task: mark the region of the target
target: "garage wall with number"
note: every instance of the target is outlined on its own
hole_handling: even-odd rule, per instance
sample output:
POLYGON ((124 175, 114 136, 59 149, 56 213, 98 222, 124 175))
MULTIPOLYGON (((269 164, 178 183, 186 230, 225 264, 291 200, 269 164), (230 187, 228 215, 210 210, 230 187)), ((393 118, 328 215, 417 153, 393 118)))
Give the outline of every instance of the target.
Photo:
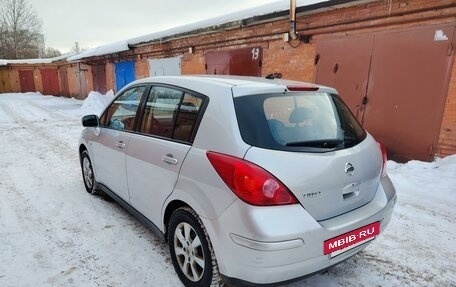
MULTIPOLYGON (((146 36, 139 42, 128 43, 128 50, 83 58, 66 69, 70 96, 76 92, 82 99, 93 88, 101 92, 112 89, 116 91, 132 80, 156 75, 179 74, 220 74, 256 76, 281 75, 286 79, 315 82, 336 87, 360 122, 380 141, 386 145, 396 160, 418 159, 431 161, 434 157, 456 153, 456 67, 454 63, 455 44, 456 6, 454 0, 427 1, 423 0, 368 0, 364 1, 338 0, 317 3, 297 7, 297 24, 298 40, 293 40, 289 35, 290 23, 288 10, 277 11, 193 30, 173 29, 176 34, 157 33, 157 38, 146 36)), ((28 72, 11 71, 9 75, 11 89, 31 89, 42 90, 41 72, 33 71, 33 82, 28 72)), ((61 92, 66 89, 63 84, 65 75, 59 68, 61 92)))
POLYGON ((261 70, 262 60, 262 47, 252 47, 254 48, 233 49, 207 52, 206 57, 206 70, 207 74, 220 75, 229 75, 252 76, 261 76, 262 74, 261 70))

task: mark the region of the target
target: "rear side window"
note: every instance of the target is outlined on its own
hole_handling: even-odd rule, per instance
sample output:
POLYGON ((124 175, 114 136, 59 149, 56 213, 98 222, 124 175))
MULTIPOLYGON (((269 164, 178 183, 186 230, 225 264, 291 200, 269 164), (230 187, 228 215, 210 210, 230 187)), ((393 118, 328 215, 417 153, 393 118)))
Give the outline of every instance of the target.
POLYGON ((187 92, 172 88, 155 86, 151 89, 146 102, 139 132, 145 134, 167 138, 185 142, 191 142, 198 121, 199 115, 203 106, 203 97, 191 94, 187 92))
POLYGON ((271 149, 293 151, 323 152, 351 147, 365 139, 366 133, 347 107, 338 96, 324 93, 290 93, 288 94, 254 95, 239 97, 235 98, 235 108, 239 126, 243 140, 247 143, 254 146, 271 149))

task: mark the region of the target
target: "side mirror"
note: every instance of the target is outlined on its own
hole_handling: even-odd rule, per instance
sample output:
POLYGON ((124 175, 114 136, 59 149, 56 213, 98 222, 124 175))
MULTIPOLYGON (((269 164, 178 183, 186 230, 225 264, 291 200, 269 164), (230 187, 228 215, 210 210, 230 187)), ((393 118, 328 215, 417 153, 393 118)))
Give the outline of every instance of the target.
POLYGON ((85 127, 98 127, 100 121, 98 116, 96 115, 87 115, 82 118, 82 125, 85 127))

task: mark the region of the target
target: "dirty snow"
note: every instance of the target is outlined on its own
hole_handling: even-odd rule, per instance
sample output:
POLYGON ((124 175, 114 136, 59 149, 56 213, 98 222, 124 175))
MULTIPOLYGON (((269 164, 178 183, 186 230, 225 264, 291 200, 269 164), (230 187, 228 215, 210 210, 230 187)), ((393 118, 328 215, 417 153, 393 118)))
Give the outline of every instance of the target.
MULTIPOLYGON (((0 94, 0 238, 0 286, 181 286, 172 266, 167 248, 156 236, 115 203, 86 194, 81 178, 77 150, 78 137, 81 131, 80 118, 87 113, 101 113, 102 107, 113 98, 94 93, 84 102, 78 100, 27 93, 23 94, 0 94)), ((288 285, 296 286, 456 286, 456 155, 430 163, 414 161, 404 164, 388 162, 389 174, 397 188, 398 201, 392 221, 384 233, 361 253, 324 273, 288 285)))

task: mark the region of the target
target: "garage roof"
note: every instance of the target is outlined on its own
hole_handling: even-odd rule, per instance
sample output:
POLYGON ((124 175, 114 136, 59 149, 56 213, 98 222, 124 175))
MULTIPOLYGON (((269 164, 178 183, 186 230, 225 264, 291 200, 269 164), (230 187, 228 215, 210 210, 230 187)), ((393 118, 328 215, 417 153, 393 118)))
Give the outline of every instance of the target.
POLYGON ((52 58, 31 59, 26 59, 10 60, 6 60, 0 59, 0 66, 5 66, 9 64, 28 64, 32 65, 37 64, 47 64, 56 62, 68 59, 69 57, 76 56, 74 55, 76 54, 72 53, 70 54, 66 54, 52 58))
MULTIPOLYGON (((70 61, 79 60, 92 57, 127 51, 132 47, 156 41, 161 41, 170 39, 178 36, 182 36, 190 34, 196 34, 222 27, 230 23, 246 23, 280 17, 287 17, 289 12, 289 1, 278 1, 272 3, 228 14, 222 16, 201 21, 141 36, 89 49, 79 54, 69 58, 70 61)), ((297 0, 297 13, 308 11, 313 11, 338 5, 342 5, 353 2, 363 2, 365 1, 343 0, 297 0)))

